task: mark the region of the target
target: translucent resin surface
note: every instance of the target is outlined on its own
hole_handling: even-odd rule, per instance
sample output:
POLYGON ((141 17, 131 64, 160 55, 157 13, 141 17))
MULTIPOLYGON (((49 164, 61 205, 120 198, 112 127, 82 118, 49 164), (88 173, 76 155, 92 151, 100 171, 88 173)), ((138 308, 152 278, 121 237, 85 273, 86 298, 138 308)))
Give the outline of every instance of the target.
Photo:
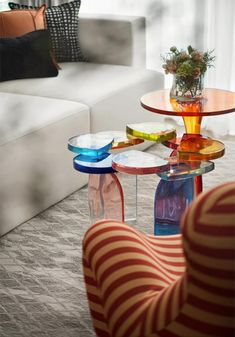
POLYGON ((96 162, 85 162, 80 160, 80 155, 76 156, 73 160, 73 165, 75 169, 81 172, 92 174, 97 174, 112 173, 116 171, 112 168, 112 155, 111 153, 108 157, 103 160, 96 162))
POLYGON ((99 156, 108 151, 112 146, 113 140, 115 140, 111 137, 106 136, 102 135, 92 134, 87 134, 79 136, 75 136, 69 139, 68 144, 68 148, 70 151, 88 156, 99 156))
POLYGON ((223 143, 219 141, 206 137, 204 137, 200 135, 189 135, 185 134, 182 139, 178 148, 177 147, 178 155, 179 159, 186 160, 211 160, 222 157, 224 155, 225 147, 223 143))
POLYGON ((163 142, 162 144, 167 147, 172 149, 175 150, 177 149, 181 141, 181 137, 176 137, 178 138, 173 138, 169 140, 163 142))
POLYGON ((164 171, 157 173, 159 177, 160 177, 165 180, 174 180, 187 179, 191 177, 193 177, 204 174, 213 170, 214 168, 214 163, 209 161, 194 161, 180 162, 175 158, 171 157, 170 160, 169 164, 169 168, 165 171, 164 171))
MULTIPOLYGON (((99 162, 107 158, 107 157, 111 154, 106 152, 95 156, 85 155, 81 154, 76 157, 78 161, 83 162, 89 163, 90 162, 99 162)), ((85 163, 84 165, 86 165, 85 163)))
POLYGON ((120 172, 139 175, 144 174, 153 174, 165 170, 168 164, 167 160, 165 160, 152 154, 135 150, 130 150, 132 151, 127 151, 117 154, 113 156, 113 163, 112 165, 114 169, 120 172))
POLYGON ((139 138, 134 137, 130 139, 130 138, 127 137, 126 132, 122 131, 103 131, 96 134, 99 135, 112 138, 113 138, 113 141, 111 150, 114 150, 123 148, 139 144, 144 142, 144 140, 139 138))
POLYGON ((203 89, 203 98, 195 102, 189 102, 191 103, 184 102, 170 101, 170 92, 168 89, 160 90, 148 93, 141 97, 141 105, 146 109, 153 112, 166 115, 187 116, 208 116, 229 113, 235 110, 235 92, 228 91, 219 89, 209 88, 203 89))
POLYGON ((128 136, 137 137, 147 140, 151 141, 162 142, 176 137, 176 131, 174 127, 170 124, 165 123, 145 122, 146 123, 128 124, 127 124, 126 128, 126 132, 128 136))

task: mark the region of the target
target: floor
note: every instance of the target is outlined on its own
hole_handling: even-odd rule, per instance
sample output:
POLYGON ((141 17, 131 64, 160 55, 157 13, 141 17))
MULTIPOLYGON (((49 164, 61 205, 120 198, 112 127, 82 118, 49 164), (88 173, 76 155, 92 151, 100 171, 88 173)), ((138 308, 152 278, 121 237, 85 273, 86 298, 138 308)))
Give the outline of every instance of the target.
MULTIPOLYGON (((88 309, 82 273, 81 258, 81 246, 83 235, 89 225, 89 215, 87 201, 87 188, 85 187, 39 215, 20 226, 0 239, 0 337, 83 337, 94 336, 88 309)), ((142 176, 138 181, 138 201, 141 206, 138 210, 139 220, 137 227, 146 232, 152 233, 152 208, 154 192, 158 179, 154 174, 150 176, 142 176)), ((235 179, 234 171, 235 159, 233 142, 226 142, 226 153, 224 157, 216 161, 216 167, 214 171, 204 176, 204 189, 214 186, 218 183, 235 179)), ((165 151, 161 145, 155 145, 148 150, 153 153, 159 153, 164 157, 165 151)), ((128 188, 131 184, 128 177, 124 177, 124 185, 128 188)))

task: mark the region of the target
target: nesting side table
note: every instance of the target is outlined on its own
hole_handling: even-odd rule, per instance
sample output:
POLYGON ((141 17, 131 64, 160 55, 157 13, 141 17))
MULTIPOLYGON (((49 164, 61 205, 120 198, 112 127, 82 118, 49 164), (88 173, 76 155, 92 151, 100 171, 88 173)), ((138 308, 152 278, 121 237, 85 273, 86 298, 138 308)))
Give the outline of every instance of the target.
POLYGON ((106 218, 124 221, 124 196, 122 187, 116 174, 117 171, 132 175, 157 174, 161 179, 156 189, 154 204, 154 235, 172 235, 180 232, 180 220, 184 211, 191 202, 202 190, 202 175, 213 170, 214 166, 212 160, 222 157, 225 151, 225 147, 223 143, 217 140, 201 135, 201 121, 204 116, 211 116, 229 113, 235 111, 235 93, 218 89, 205 89, 203 98, 194 102, 184 102, 171 99, 169 95, 169 90, 160 90, 146 94, 141 99, 141 105, 146 109, 152 112, 172 116, 180 116, 184 118, 185 132, 182 137, 177 138, 176 131, 171 125, 159 123, 149 123, 127 124, 126 133, 113 131, 71 137, 68 144, 68 148, 79 155, 74 158, 74 169, 89 174, 88 195, 90 210, 91 222, 106 218), (119 149, 140 143, 145 140, 149 140, 161 143, 173 151, 168 158, 163 158, 143 152, 133 150, 111 155, 110 150, 119 149))
POLYGON ((174 138, 168 141, 162 143, 173 150, 168 164, 173 164, 169 171, 158 175, 162 178, 156 189, 154 210, 155 226, 155 235, 173 234, 180 233, 179 223, 183 212, 192 199, 202 191, 202 178, 201 174, 213 170, 213 164, 205 164, 204 161, 211 160, 222 157, 224 154, 225 148, 222 142, 201 135, 201 124, 203 116, 211 116, 229 113, 235 111, 235 93, 228 91, 209 88, 204 90, 203 98, 194 102, 182 102, 170 98, 169 90, 160 90, 146 94, 141 99, 141 106, 152 112, 172 116, 183 116, 185 132, 181 139, 174 138), (192 177, 192 173, 186 174, 182 180, 179 174, 175 175, 174 171, 179 171, 178 167, 183 165, 200 167, 199 174, 192 177))
POLYGON ((94 134, 88 134, 71 137, 68 142, 68 149, 73 152, 78 154, 73 160, 74 169, 81 172, 89 174, 88 185, 88 201, 90 213, 90 218, 91 224, 102 219, 113 219, 121 221, 125 221, 124 206, 124 195, 122 186, 116 174, 116 170, 112 166, 112 161, 113 155, 109 152, 112 150, 122 149, 130 146, 140 144, 144 140, 135 138, 129 139, 126 136, 125 132, 117 131, 108 131, 94 134))
MULTIPOLYGON (((155 218, 154 231, 154 235, 170 235, 179 233, 180 229, 179 227, 180 219, 182 214, 194 197, 194 180, 203 174, 209 172, 214 169, 214 163, 210 161, 187 161, 179 160, 177 156, 176 150, 174 150, 169 158, 160 158, 159 156, 148 153, 137 151, 128 151, 114 156, 112 165, 115 170, 128 174, 142 175, 153 174, 160 176, 161 180, 157 187, 155 195, 154 210, 154 220, 155 218)), ((164 125, 160 123, 139 123, 137 124, 128 124, 126 128, 127 136, 130 137, 136 136, 145 139, 149 139, 162 142, 172 147, 176 146, 177 142, 175 141, 176 133, 169 124, 164 125), (173 137, 167 140, 166 137, 173 137)))

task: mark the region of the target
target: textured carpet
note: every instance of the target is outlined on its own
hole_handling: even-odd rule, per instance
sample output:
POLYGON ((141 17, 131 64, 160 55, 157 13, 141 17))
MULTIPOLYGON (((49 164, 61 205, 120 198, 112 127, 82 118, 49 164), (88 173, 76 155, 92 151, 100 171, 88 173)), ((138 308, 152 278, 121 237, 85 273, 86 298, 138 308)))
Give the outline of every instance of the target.
MULTIPOLYGON (((84 233, 89 226, 89 214, 87 202, 87 188, 85 187, 67 198, 14 230, 0 239, 0 337, 70 337, 74 336, 83 337, 94 336, 88 309, 83 281, 81 262, 81 244, 84 233)), ((156 185, 159 180, 154 174, 147 176, 141 176, 138 180, 138 212, 139 220, 136 227, 148 233, 153 233, 153 216, 152 211, 154 194, 156 185)), ((203 176, 204 190, 226 181, 234 180, 235 155, 234 142, 226 142, 226 153, 224 157, 215 161, 215 170, 203 176)), ((133 200, 130 186, 134 177, 122 176, 124 187, 128 202, 133 200)), ((169 153, 162 145, 154 145, 147 152, 157 153, 163 156, 169 153)))

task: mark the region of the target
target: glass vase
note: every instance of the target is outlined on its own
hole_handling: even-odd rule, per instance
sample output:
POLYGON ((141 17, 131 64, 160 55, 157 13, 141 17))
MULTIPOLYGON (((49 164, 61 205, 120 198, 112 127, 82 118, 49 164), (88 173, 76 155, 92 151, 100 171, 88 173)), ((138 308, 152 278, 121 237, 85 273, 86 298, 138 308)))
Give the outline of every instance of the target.
POLYGON ((204 76, 202 75, 196 78, 191 77, 185 77, 174 75, 173 78, 173 83, 170 92, 170 97, 177 100, 178 101, 190 102, 201 99, 202 97, 204 85, 204 76))

